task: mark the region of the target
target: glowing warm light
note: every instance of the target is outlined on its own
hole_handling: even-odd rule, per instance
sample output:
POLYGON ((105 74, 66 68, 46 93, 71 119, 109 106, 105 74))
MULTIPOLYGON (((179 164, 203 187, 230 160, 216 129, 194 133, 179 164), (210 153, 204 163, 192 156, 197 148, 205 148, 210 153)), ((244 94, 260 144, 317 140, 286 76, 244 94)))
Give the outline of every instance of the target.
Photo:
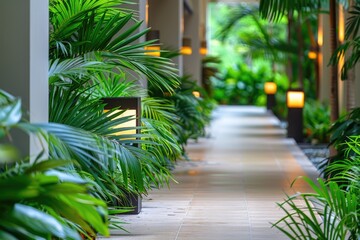
POLYGON ((196 98, 200 98, 200 96, 201 96, 199 91, 193 91, 192 93, 196 98))
POLYGON ((208 52, 207 48, 205 48, 201 47, 200 50, 200 54, 203 55, 207 55, 208 52))
POLYGON ((276 83, 272 82, 266 82, 264 85, 264 90, 266 94, 275 94, 277 90, 277 86, 276 83))
POLYGON ((199 171, 191 169, 192 170, 188 170, 188 175, 193 176, 195 176, 199 174, 199 171))
POLYGON ((342 43, 344 41, 345 37, 345 21, 344 12, 344 8, 342 4, 339 4, 339 13, 338 30, 338 37, 340 42, 342 43))
POLYGON ((303 108, 304 106, 304 92, 302 91, 297 91, 289 90, 287 93, 287 107, 290 108, 303 108))
POLYGON ((191 55, 192 53, 192 48, 187 46, 183 46, 181 49, 181 54, 186 55, 191 55))
MULTIPOLYGON (((121 135, 126 135, 135 134, 137 133, 136 126, 137 122, 136 121, 136 110, 130 109, 131 110, 127 110, 115 118, 116 119, 122 118, 125 117, 130 117, 130 120, 116 126, 116 128, 132 128, 134 129, 129 129, 123 130, 113 134, 114 135, 118 136, 121 135)), ((110 115, 115 114, 116 114, 122 111, 123 110, 116 110, 110 115)), ((110 110, 104 110, 105 113, 109 111, 110 110)))
POLYGON ((191 39, 189 38, 183 38, 183 44, 180 52, 182 53, 180 54, 186 55, 190 55, 192 54, 191 39))
MULTIPOLYGON (((102 102, 104 103, 104 113, 111 111, 110 115, 116 114, 113 119, 119 119, 120 123, 113 127, 114 133, 111 133, 115 136, 121 136, 121 140, 138 139, 138 136, 133 136, 140 133, 140 129, 136 128, 140 125, 141 118, 140 114, 141 110, 141 97, 109 97, 107 98, 102 98, 102 102), (126 119, 120 119, 124 117, 126 119)), ((133 146, 141 146, 137 143, 134 143, 133 146)))
POLYGON ((309 51, 308 56, 309 59, 316 59, 317 57, 317 53, 314 51, 309 51))
POLYGON ((319 47, 323 46, 323 20, 322 16, 320 16, 318 22, 319 20, 318 27, 318 36, 317 40, 318 44, 319 47))
POLYGON ((201 44, 200 50, 199 51, 201 55, 207 55, 208 52, 207 45, 206 41, 202 41, 201 44))
MULTIPOLYGON (((339 78, 341 78, 341 69, 343 68, 345 61, 345 55, 344 53, 340 54, 339 52, 338 57, 339 61, 338 62, 338 68, 339 78)), ((339 83, 342 82, 341 80, 339 83)))
POLYGON ((145 49, 146 50, 145 54, 148 55, 155 56, 159 57, 160 55, 160 46, 146 46, 145 49))

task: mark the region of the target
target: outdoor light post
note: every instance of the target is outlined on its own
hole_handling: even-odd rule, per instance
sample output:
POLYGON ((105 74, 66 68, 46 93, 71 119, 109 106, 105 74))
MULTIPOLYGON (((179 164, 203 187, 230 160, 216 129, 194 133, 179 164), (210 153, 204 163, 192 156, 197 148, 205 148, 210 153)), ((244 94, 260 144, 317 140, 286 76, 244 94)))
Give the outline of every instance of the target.
POLYGON ((287 91, 286 101, 288 110, 288 115, 287 119, 288 121, 287 136, 290 138, 294 138, 296 142, 301 143, 299 142, 303 142, 303 113, 304 101, 305 99, 303 90, 299 89, 291 89, 287 91))
MULTIPOLYGON (((114 111, 115 114, 118 111, 123 111, 125 112, 118 117, 132 117, 130 120, 124 123, 117 126, 118 127, 126 128, 130 128, 132 130, 128 130, 116 133, 116 135, 140 134, 141 118, 141 97, 110 97, 108 98, 102 98, 102 102, 105 103, 104 112, 114 109, 119 109, 114 111)), ((141 196, 130 192, 126 192, 126 206, 134 207, 132 211, 125 213, 128 214, 139 214, 141 210, 142 206, 142 201, 141 196)), ((132 145, 140 148, 140 144, 136 143, 132 145)))
POLYGON ((267 98, 267 108, 268 110, 272 110, 275 107, 276 103, 275 95, 277 90, 277 86, 275 82, 266 82, 264 85, 264 90, 266 94, 267 98))

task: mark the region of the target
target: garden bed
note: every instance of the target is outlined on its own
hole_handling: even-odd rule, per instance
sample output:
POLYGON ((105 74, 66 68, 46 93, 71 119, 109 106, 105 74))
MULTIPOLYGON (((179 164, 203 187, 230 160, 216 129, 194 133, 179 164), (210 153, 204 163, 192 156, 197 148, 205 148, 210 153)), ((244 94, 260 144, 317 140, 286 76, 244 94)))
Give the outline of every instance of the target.
POLYGON ((325 158, 329 157, 329 152, 328 145, 326 144, 315 144, 317 145, 305 143, 300 143, 302 144, 298 144, 298 145, 300 148, 309 159, 316 168, 320 171, 319 167, 324 160, 325 158))

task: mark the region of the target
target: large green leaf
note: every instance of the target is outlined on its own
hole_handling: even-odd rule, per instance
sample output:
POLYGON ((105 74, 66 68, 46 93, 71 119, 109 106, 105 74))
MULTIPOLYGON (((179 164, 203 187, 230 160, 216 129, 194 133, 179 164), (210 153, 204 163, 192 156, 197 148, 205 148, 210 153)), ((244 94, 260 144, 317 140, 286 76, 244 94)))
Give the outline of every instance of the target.
POLYGON ((318 5, 321 1, 325 1, 323 0, 319 1, 315 0, 266 0, 260 0, 260 7, 259 5, 261 17, 267 18, 271 20, 276 21, 280 20, 283 16, 290 13, 292 14, 296 11, 301 14, 302 13, 308 11, 313 11, 318 9, 318 5))
POLYGON ((109 235, 106 219, 107 213, 105 209, 106 205, 104 202, 88 194, 89 187, 88 182, 76 175, 71 175, 52 170, 44 174, 43 172, 69 163, 69 161, 53 160, 48 160, 33 164, 24 164, 18 165, 19 171, 13 171, 12 174, 4 174, 0 180, 0 186, 2 190, 0 197, 0 209, 2 210, 0 216, 0 229, 5 229, 7 233, 16 235, 19 239, 30 238, 43 237, 47 239, 52 236, 64 239, 81 239, 78 234, 78 230, 85 231, 93 235, 98 232, 104 235, 109 235), (73 228, 73 223, 77 223, 77 227, 73 228), (18 205, 20 201, 23 205, 18 205))
POLYGON ((1 90, 0 91, 0 127, 2 128, 6 128, 11 126, 14 125, 19 122, 22 116, 21 107, 21 100, 12 96, 1 90))
POLYGON ((66 232, 62 224, 52 216, 32 207, 20 204, 15 204, 12 212, 9 217, 9 221, 13 220, 16 224, 26 228, 30 236, 32 235, 48 237, 53 236, 64 239, 70 239, 76 237, 75 239, 81 239, 79 235, 76 231, 72 231, 72 236, 69 236, 66 232))

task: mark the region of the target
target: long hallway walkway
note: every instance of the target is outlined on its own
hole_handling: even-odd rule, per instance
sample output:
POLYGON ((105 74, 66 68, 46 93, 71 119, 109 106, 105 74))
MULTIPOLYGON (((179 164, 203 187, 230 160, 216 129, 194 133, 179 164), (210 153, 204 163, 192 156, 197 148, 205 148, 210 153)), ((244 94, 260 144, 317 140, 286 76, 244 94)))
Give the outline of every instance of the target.
POLYGON ((143 201, 143 211, 138 215, 132 215, 124 217, 124 221, 130 223, 124 227, 130 232, 113 231, 111 239, 162 240, 206 240, 225 240, 229 239, 260 240, 268 239, 273 240, 288 239, 276 229, 271 227, 270 222, 274 222, 284 215, 276 206, 276 202, 281 202, 285 197, 285 193, 292 194, 296 191, 302 191, 307 190, 306 185, 299 180, 291 190, 289 185, 297 176, 304 175, 316 178, 318 174, 316 170, 291 139, 287 139, 285 130, 281 128, 278 120, 262 108, 252 107, 229 107, 220 107, 215 111, 214 118, 209 130, 210 136, 190 144, 187 148, 192 161, 180 161, 174 173, 174 177, 179 183, 172 183, 170 189, 153 190, 143 201))

